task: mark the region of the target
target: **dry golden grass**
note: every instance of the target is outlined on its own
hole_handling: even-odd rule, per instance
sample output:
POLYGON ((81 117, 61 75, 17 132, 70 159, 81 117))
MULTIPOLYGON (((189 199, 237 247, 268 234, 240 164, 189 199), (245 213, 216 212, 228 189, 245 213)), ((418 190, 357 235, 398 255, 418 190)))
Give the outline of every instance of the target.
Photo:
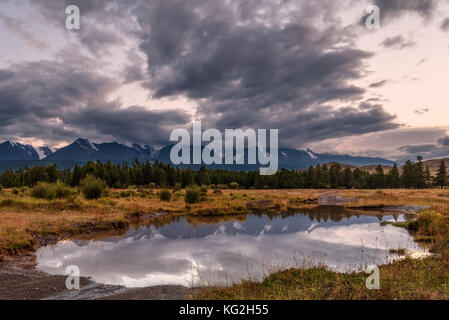
MULTIPOLYGON (((186 205, 184 199, 184 191, 179 191, 173 194, 171 202, 161 201, 158 196, 159 190, 110 190, 108 196, 102 199, 89 201, 84 199, 81 195, 72 196, 68 199, 56 200, 51 200, 36 199, 29 196, 29 192, 22 192, 15 194, 10 190, 2 190, 0 197, 0 250, 12 254, 20 252, 20 249, 33 249, 33 234, 37 233, 45 235, 65 235, 83 232, 83 224, 103 225, 108 223, 121 222, 129 222, 129 217, 136 214, 155 213, 168 213, 175 216, 181 215, 209 219, 215 217, 219 219, 226 216, 240 216, 257 209, 278 213, 283 213, 290 209, 305 208, 316 206, 316 201, 320 193, 330 191, 316 190, 223 190, 221 194, 216 194, 209 190, 206 200, 196 204, 186 205)), ((335 190, 330 192, 349 197, 353 197, 358 200, 347 205, 351 208, 385 206, 411 204, 432 206, 435 210, 445 209, 449 200, 449 190, 335 190)))
POLYGON ((332 272, 323 267, 307 269, 292 269, 272 274, 261 282, 246 281, 230 287, 205 287, 199 290, 195 299, 215 299, 238 300, 242 299, 257 300, 337 300, 398 299, 449 299, 449 266, 448 259, 440 259, 433 257, 424 259, 414 259, 408 258, 380 267, 380 290, 368 290, 365 283, 368 275, 364 273, 354 273, 348 274, 332 272))
POLYGON ((356 202, 352 202, 346 206, 349 207, 355 208, 360 207, 367 207, 390 206, 411 205, 434 206, 440 204, 445 204, 449 203, 449 190, 427 189, 420 190, 402 189, 389 190, 385 189, 383 190, 339 190, 338 193, 344 196, 357 198, 356 202))
POLYGON ((324 268, 302 269, 293 269, 273 274, 260 283, 248 281, 226 288, 207 287, 199 290, 196 298, 203 299, 447 299, 449 283, 449 190, 264 190, 223 190, 223 194, 216 194, 209 190, 206 200, 197 204, 185 206, 183 190, 174 193, 170 202, 160 201, 157 190, 110 190, 109 195, 102 199, 90 201, 86 200, 79 195, 63 200, 44 200, 31 198, 25 191, 15 195, 11 190, 2 190, 0 197, 0 254, 16 254, 35 249, 36 234, 40 235, 67 236, 88 231, 90 237, 114 227, 118 223, 132 222, 136 214, 169 213, 151 223, 162 224, 182 216, 195 225, 230 219, 245 219, 245 214, 256 209, 267 210, 274 214, 281 214, 289 209, 313 207, 319 193, 330 192, 357 199, 346 206, 353 208, 405 205, 421 205, 432 207, 420 213, 416 223, 403 225, 416 230, 415 239, 426 242, 436 255, 418 261, 408 258, 381 267, 381 290, 366 290, 365 285, 366 274, 341 274, 329 271, 324 268), (125 198, 124 193, 130 193, 125 198))
POLYGON ((158 197, 159 190, 110 190, 108 196, 97 200, 86 200, 80 195, 72 196, 68 199, 56 200, 35 199, 30 196, 28 191, 15 194, 10 190, 2 190, 0 197, 0 254, 16 254, 35 249, 34 234, 61 236, 96 231, 105 231, 109 228, 114 228, 114 223, 126 223, 137 214, 168 213, 172 216, 186 215, 192 220, 196 217, 198 222, 201 217, 211 218, 216 217, 243 215, 254 208, 247 208, 247 203, 254 203, 255 207, 259 205, 258 201, 271 200, 268 205, 264 204, 261 209, 277 211, 285 210, 289 207, 295 207, 302 206, 303 200, 316 199, 317 192, 309 190, 294 191, 246 190, 224 190, 222 194, 215 194, 209 190, 206 200, 196 204, 186 206, 184 199, 184 191, 175 193, 170 202, 162 201, 158 197), (86 223, 91 228, 86 228, 86 223))
POLYGON ((413 231, 416 241, 425 241, 434 255, 423 259, 413 259, 409 257, 380 267, 381 283, 380 290, 367 290, 365 283, 367 275, 363 273, 342 274, 330 271, 325 268, 297 269, 292 269, 272 274, 260 283, 247 281, 227 287, 205 287, 198 291, 196 299, 352 299, 449 299, 449 190, 338 190, 339 195, 358 198, 356 202, 346 205, 354 208, 367 207, 407 205, 417 205, 430 206, 430 208, 419 213, 417 221, 403 225, 413 231))

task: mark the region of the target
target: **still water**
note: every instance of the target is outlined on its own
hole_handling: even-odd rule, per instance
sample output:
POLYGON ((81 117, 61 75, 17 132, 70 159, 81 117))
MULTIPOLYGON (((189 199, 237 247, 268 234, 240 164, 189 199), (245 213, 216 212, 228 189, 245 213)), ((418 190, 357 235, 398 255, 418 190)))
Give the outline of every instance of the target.
POLYGON ((425 250, 416 244, 406 230, 388 225, 380 226, 381 221, 403 221, 408 217, 401 214, 395 215, 366 215, 349 211, 342 207, 322 206, 317 208, 278 216, 263 214, 232 218, 228 217, 226 221, 188 218, 172 218, 161 222, 133 227, 124 236, 107 238, 98 241, 76 240, 61 241, 55 245, 44 247, 37 251, 37 269, 55 275, 65 275, 66 266, 75 265, 79 267, 81 276, 90 277, 97 283, 119 285, 127 287, 142 287, 160 285, 181 285, 189 287, 210 284, 218 284, 227 285, 243 279, 260 280, 272 272, 292 267, 307 267, 324 265, 333 270, 347 272, 360 269, 367 265, 381 264, 400 258, 389 253, 389 249, 404 249, 416 256, 426 254, 425 250))

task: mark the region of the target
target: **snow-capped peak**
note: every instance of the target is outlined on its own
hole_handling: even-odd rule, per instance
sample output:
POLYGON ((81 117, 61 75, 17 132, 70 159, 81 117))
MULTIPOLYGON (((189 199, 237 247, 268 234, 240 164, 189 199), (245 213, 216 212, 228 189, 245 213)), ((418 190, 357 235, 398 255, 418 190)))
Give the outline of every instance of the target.
POLYGON ((44 159, 55 152, 56 151, 52 148, 48 146, 43 146, 41 147, 35 148, 36 152, 38 153, 39 157, 40 160, 44 159))
POLYGON ((88 150, 98 151, 97 147, 91 142, 87 139, 84 139, 80 138, 74 143, 76 143, 82 148, 88 150))
POLYGON ((301 151, 306 152, 311 159, 315 159, 319 158, 317 156, 313 151, 306 147, 301 148, 297 149, 297 150, 301 151))

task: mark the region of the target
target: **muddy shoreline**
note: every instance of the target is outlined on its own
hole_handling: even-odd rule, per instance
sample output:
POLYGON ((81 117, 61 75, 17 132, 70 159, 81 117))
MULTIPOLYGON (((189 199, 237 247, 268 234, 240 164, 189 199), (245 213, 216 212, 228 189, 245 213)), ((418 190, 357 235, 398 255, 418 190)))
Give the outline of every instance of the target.
POLYGON ((34 256, 29 256, 14 257, 9 261, 0 263, 0 300, 40 300, 44 299, 53 300, 93 300, 97 299, 104 300, 181 300, 189 299, 195 293, 195 289, 186 288, 181 286, 163 286, 140 288, 127 288, 120 286, 105 285, 96 283, 87 278, 80 278, 80 290, 68 290, 65 285, 67 276, 54 276, 39 271, 35 269, 35 261, 34 256))
MULTIPOLYGON (((36 262, 34 252, 41 247, 54 244, 62 240, 75 236, 94 238, 106 233, 114 232, 118 235, 125 233, 131 225, 159 218, 169 214, 161 213, 154 214, 138 214, 129 217, 129 222, 111 223, 104 225, 86 224, 82 226, 83 233, 52 235, 33 234, 35 241, 34 250, 25 250, 14 255, 3 256, 3 261, 0 260, 0 300, 31 300, 50 299, 89 300, 93 299, 110 300, 183 300, 193 298, 196 289, 179 286, 160 286, 140 288, 126 288, 122 286, 105 285, 96 283, 87 278, 80 278, 80 290, 68 290, 65 284, 67 276, 54 276, 35 270, 36 262)), ((387 214, 393 212, 414 214, 426 207, 417 206, 402 206, 398 207, 385 207, 381 209, 387 214)), ((333 194, 325 194, 320 199, 320 204, 344 205, 354 199, 337 197, 333 194)))
POLYGON ((178 286, 160 286, 141 288, 128 288, 121 286, 117 286, 98 284, 88 278, 80 277, 80 290, 68 290, 65 285, 67 276, 55 276, 36 270, 36 259, 34 254, 38 249, 48 245, 53 245, 60 241, 76 236, 84 238, 95 238, 104 235, 123 235, 131 226, 162 217, 169 214, 156 212, 152 214, 142 213, 129 216, 127 222, 107 223, 86 223, 75 227, 79 232, 59 234, 48 234, 32 233, 34 240, 34 246, 13 252, 5 252, 0 258, 0 300, 40 300, 44 299, 53 300, 84 300, 88 299, 113 300, 181 300, 188 299, 194 294, 195 289, 178 286))

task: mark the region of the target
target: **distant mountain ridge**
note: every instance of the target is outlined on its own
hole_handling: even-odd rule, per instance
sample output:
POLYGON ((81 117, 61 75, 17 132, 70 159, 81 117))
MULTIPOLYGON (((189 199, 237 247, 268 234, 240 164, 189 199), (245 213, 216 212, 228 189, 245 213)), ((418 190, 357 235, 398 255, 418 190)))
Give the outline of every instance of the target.
POLYGON ((54 152, 51 148, 47 146, 42 146, 44 147, 38 147, 36 151, 39 155, 40 160, 42 160, 49 156, 53 154, 54 152))
MULTIPOLYGON (((54 151, 49 147, 42 147, 35 149, 29 145, 22 145, 18 143, 13 143, 8 141, 0 145, 0 161, 31 160, 43 160, 47 163, 53 161, 69 161, 79 163, 90 161, 132 162, 136 157, 140 161, 159 161, 166 164, 172 164, 170 157, 170 153, 172 145, 167 146, 158 151, 155 148, 148 145, 142 146, 138 144, 126 145, 118 142, 100 143, 93 143, 87 139, 79 138, 71 144, 54 151)), ((294 149, 281 148, 279 151, 279 168, 294 169, 306 169, 310 166, 335 162, 342 163, 359 167, 380 164, 384 166, 392 166, 394 162, 386 159, 373 157, 365 157, 345 155, 323 154, 316 153, 309 149, 298 150, 294 149)), ((207 167, 217 169, 240 170, 258 170, 261 165, 212 165, 207 167)), ((203 165, 190 166, 196 169, 203 165)), ((180 167, 185 167, 188 165, 184 165, 180 167)))
MULTIPOLYGON (((311 166, 315 166, 319 164, 325 164, 331 162, 338 162, 345 163, 350 165, 359 166, 377 165, 380 164, 386 166, 393 166, 395 162, 393 161, 381 158, 363 157, 357 157, 346 155, 318 154, 309 149, 301 150, 280 148, 278 157, 279 163, 279 168, 292 169, 306 169, 311 166)), ((221 169, 258 170, 261 164, 253 165, 247 165, 215 165, 207 166, 216 169, 221 169)), ((172 146, 166 146, 160 150, 157 160, 166 164, 172 164, 170 157, 170 151, 172 146)), ((203 165, 183 165, 180 167, 185 167, 189 166, 197 169, 203 165)), ((246 149, 244 154, 247 154, 246 149)))
POLYGON ((140 160, 151 160, 156 157, 157 153, 153 147, 149 146, 142 146, 135 144, 129 146, 115 142, 98 144, 90 142, 89 140, 80 138, 73 143, 63 148, 59 149, 45 158, 45 160, 65 160, 88 161, 97 161, 95 160, 117 162, 128 161, 132 161, 136 158, 140 160))
POLYGON ((18 143, 7 141, 0 145, 0 161, 23 160, 39 160, 39 156, 35 149, 30 145, 25 145, 18 143))

